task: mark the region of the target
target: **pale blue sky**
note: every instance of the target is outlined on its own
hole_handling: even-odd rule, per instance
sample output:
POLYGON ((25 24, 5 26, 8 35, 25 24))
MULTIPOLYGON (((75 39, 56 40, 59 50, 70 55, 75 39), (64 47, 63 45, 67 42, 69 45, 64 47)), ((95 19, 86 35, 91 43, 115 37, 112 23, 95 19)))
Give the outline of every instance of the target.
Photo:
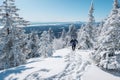
MULTIPOLYGON (((16 0, 16 4, 19 9, 20 9, 19 14, 20 12, 20 16, 24 17, 26 20, 34 22, 61 22, 78 21, 87 21, 88 16, 88 12, 91 2, 91 0, 16 0)), ((94 4, 95 10, 94 14, 96 21, 99 21, 105 18, 110 12, 112 8, 113 2, 113 0, 94 0, 94 4)), ((0 0, 0 5, 2 4, 2 0, 0 0)))

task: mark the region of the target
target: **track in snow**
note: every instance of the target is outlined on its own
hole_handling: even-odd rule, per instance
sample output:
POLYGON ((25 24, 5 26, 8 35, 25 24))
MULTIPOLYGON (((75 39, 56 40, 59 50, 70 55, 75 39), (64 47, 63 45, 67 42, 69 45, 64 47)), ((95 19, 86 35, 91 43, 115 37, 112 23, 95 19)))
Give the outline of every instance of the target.
POLYGON ((52 78, 46 79, 47 80, 81 80, 81 77, 84 72, 86 68, 86 66, 90 64, 88 61, 83 60, 83 59, 80 54, 79 54, 75 51, 71 51, 65 58, 66 62, 68 62, 68 63, 64 71, 57 75, 52 78))
POLYGON ((80 54, 80 52, 76 51, 69 51, 71 52, 64 57, 65 61, 66 63, 67 61, 67 64, 64 70, 65 71, 63 71, 60 73, 51 77, 42 79, 41 76, 39 76, 40 71, 37 71, 29 75, 25 80, 30 80, 28 79, 34 78, 34 80, 81 80, 81 76, 84 74, 86 67, 91 63, 87 61, 89 60, 85 60, 80 54))

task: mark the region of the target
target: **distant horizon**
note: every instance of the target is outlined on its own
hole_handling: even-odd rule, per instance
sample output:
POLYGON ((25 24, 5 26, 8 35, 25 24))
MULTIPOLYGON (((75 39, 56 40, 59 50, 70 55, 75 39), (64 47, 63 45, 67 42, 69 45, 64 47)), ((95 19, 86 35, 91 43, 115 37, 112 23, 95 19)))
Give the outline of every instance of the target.
MULTIPOLYGON (((41 22, 37 21, 39 22, 30 21, 28 22, 35 23, 87 23, 89 21, 63 21, 65 22, 60 21, 56 22, 58 21, 54 21, 46 22, 48 21, 44 22, 41 22)), ((102 22, 100 21, 96 21, 95 23, 102 22)))
POLYGON ((29 21, 32 23, 64 23, 77 22, 86 22, 84 21, 63 21, 65 22, 59 21, 51 21, 47 22, 49 21, 43 22, 35 21, 37 22, 33 21, 29 21))

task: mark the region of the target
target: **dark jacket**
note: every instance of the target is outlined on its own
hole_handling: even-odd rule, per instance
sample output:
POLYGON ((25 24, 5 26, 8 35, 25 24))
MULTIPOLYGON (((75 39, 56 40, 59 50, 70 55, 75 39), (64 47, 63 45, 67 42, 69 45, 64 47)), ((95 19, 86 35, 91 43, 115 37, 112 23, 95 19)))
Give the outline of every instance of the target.
POLYGON ((72 39, 70 42, 70 44, 73 46, 77 46, 75 45, 79 42, 75 39, 72 39))

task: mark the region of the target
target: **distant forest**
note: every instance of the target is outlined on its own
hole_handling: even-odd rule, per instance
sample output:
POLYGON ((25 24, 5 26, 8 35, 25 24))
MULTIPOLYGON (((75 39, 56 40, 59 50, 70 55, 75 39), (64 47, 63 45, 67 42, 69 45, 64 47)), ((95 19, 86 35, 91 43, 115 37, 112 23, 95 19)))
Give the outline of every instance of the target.
MULTIPOLYGON (((64 24, 57 24, 53 25, 55 24, 51 25, 41 25, 37 26, 39 25, 33 25, 32 27, 32 25, 28 27, 24 27, 25 30, 27 34, 32 32, 33 31, 37 32, 39 35, 40 37, 40 34, 44 31, 48 31, 50 27, 52 29, 54 34, 56 38, 59 38, 61 34, 63 28, 65 28, 66 32, 68 31, 70 25, 74 23, 63 23, 64 24)), ((74 24, 77 30, 78 29, 79 29, 83 23, 75 23, 74 24)))

